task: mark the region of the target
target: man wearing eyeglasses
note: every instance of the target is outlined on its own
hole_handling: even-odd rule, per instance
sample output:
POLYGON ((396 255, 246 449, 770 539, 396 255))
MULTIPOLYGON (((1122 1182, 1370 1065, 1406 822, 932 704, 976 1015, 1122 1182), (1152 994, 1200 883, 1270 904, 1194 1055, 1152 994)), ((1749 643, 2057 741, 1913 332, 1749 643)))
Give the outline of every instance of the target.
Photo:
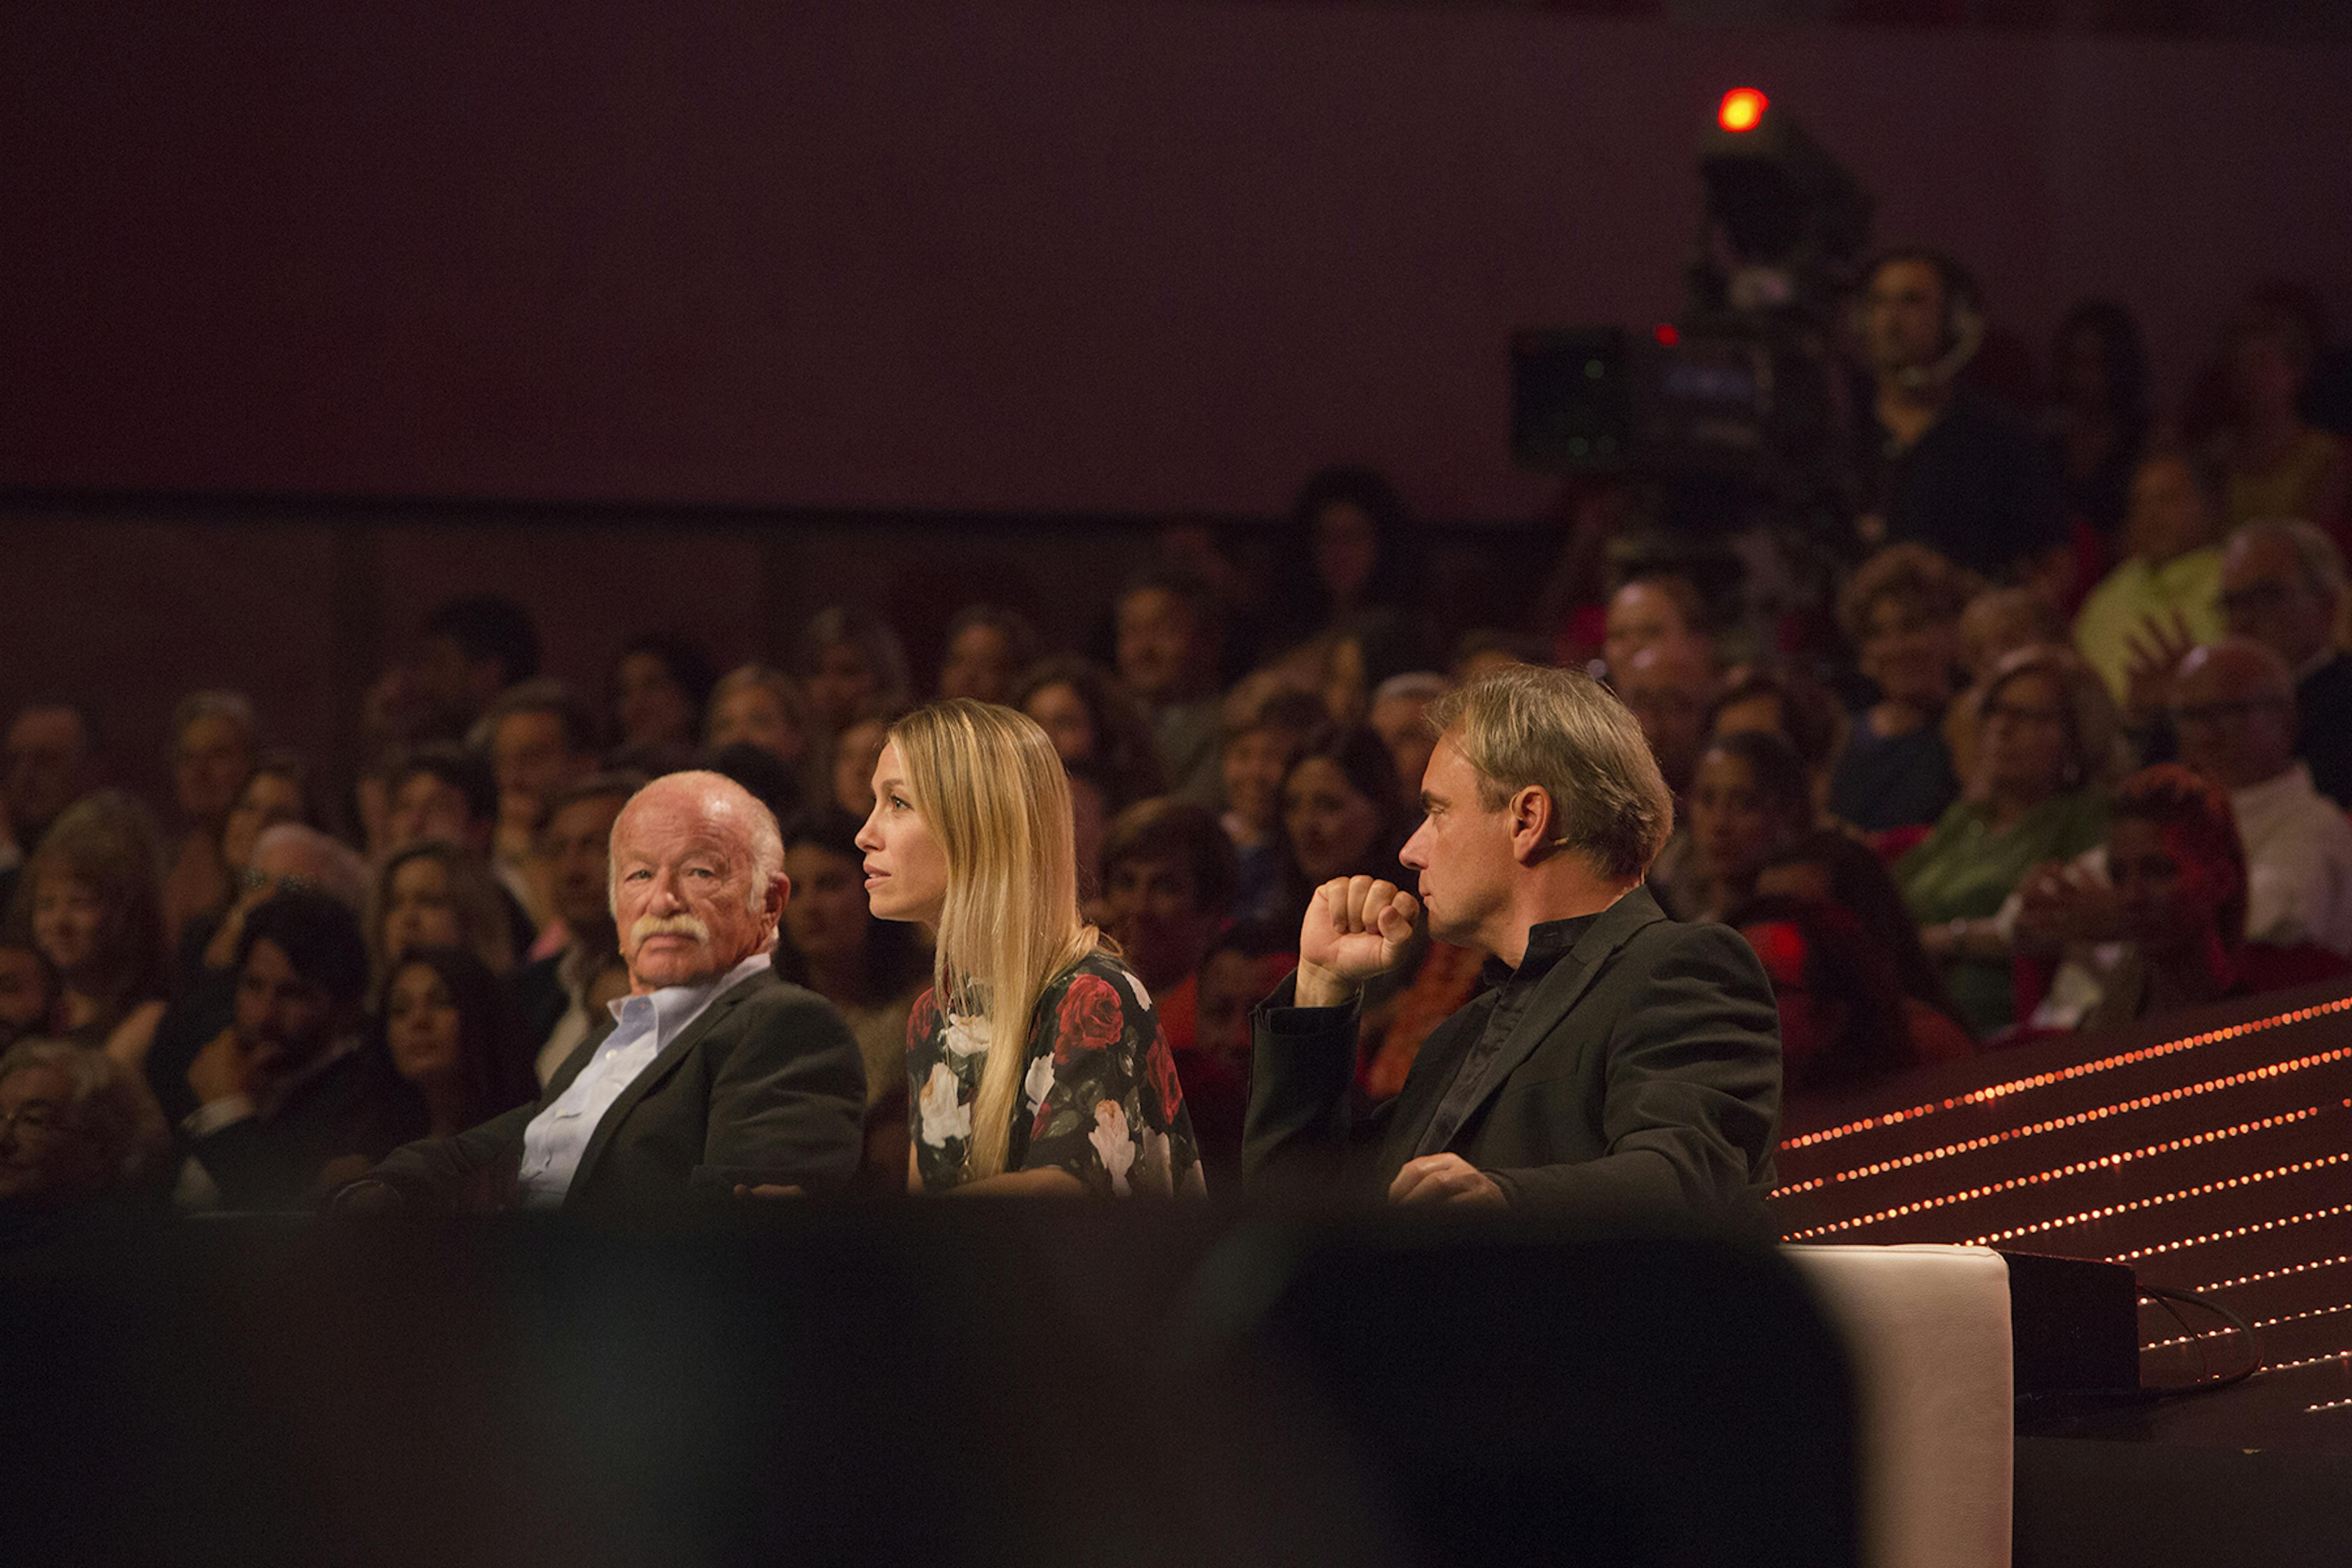
POLYGON ((2219 600, 2230 634, 2266 645, 2284 661, 2294 679, 2297 721, 2293 753, 2308 765, 2315 786, 2340 807, 2352 805, 2352 661, 2336 645, 2335 631, 2347 592, 2343 554, 2325 531, 2301 521, 2273 520, 2247 523, 2231 534, 2224 549, 2219 600))

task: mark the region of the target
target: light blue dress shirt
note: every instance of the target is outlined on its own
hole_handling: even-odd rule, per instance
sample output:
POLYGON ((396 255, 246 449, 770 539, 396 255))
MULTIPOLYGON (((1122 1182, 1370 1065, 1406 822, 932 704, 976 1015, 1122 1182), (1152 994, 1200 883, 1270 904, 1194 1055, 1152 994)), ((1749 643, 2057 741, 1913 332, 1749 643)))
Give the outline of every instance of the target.
POLYGON ((711 981, 661 988, 649 994, 623 997, 607 1004, 617 1024, 572 1084, 527 1124, 519 1182, 523 1207, 551 1208, 561 1205, 596 1127, 630 1084, 721 994, 769 966, 770 954, 763 949, 711 981))

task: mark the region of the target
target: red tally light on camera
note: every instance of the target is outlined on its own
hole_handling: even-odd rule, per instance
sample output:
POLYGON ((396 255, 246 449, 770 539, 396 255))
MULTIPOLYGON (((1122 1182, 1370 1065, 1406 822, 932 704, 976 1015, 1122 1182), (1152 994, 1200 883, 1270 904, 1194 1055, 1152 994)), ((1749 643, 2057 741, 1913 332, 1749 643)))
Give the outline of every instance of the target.
POLYGON ((1679 339, 1679 331, 1672 323, 1660 322, 1654 328, 1654 334, 1657 342, 1664 346, 1671 347, 1675 345, 1679 339))
POLYGON ((1718 123, 1725 132, 1745 132, 1757 128, 1770 102, 1764 93, 1750 88, 1738 88, 1727 92, 1721 101, 1718 111, 1718 123))

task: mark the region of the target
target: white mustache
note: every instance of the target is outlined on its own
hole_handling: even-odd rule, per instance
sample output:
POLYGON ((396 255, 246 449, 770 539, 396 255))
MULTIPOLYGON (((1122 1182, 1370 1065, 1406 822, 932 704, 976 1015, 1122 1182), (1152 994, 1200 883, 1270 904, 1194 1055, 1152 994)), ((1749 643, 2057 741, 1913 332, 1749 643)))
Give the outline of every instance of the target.
POLYGON ((698 943, 707 945, 712 938, 707 924, 697 917, 682 914, 669 917, 642 917, 635 922, 631 930, 632 946, 637 945, 653 936, 664 934, 680 934, 692 937, 698 943))

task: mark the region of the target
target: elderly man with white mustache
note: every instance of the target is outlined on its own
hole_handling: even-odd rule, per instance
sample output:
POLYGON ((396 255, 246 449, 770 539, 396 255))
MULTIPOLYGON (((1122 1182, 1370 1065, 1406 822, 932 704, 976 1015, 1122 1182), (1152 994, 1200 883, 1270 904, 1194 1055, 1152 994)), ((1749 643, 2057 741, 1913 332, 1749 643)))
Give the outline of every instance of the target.
POLYGON ((722 1195, 823 1190, 846 1184, 859 1160, 864 1072, 852 1033, 828 1003, 773 974, 770 951, 790 891, 779 828, 769 811, 740 785, 714 773, 688 772, 658 778, 631 797, 614 824, 611 844, 612 907, 632 990, 552 1076, 541 1099, 456 1137, 414 1143, 395 1152, 341 1198, 341 1207, 555 1208, 604 1215, 660 1207, 698 1190, 722 1195))

